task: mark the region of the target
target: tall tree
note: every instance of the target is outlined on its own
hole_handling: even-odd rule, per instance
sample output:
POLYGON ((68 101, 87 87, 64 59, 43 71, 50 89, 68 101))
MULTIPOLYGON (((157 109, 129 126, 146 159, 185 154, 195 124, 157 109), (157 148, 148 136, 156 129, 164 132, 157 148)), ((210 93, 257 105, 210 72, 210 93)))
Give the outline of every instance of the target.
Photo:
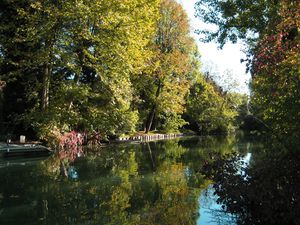
POLYGON ((273 24, 273 29, 269 32, 261 37, 255 48, 252 71, 252 101, 257 107, 259 116, 263 119, 273 131, 277 134, 289 137, 300 138, 299 122, 300 118, 300 106, 299 102, 300 96, 300 69, 300 37, 299 33, 300 29, 300 3, 295 1, 282 1, 280 4, 279 17, 278 21, 273 24))
POLYGON ((3 91, 6 85, 6 83, 5 82, 0 80, 0 130, 1 132, 4 131, 3 116, 3 91))
MULTIPOLYGON (((1 81, 3 75, 8 84, 7 90, 11 90, 14 82, 20 85, 18 95, 25 96, 23 102, 30 102, 18 114, 29 119, 30 125, 41 130, 45 129, 50 130, 56 127, 62 130, 78 129, 83 127, 87 128, 92 126, 105 134, 110 133, 125 132, 134 128, 136 113, 130 111, 130 105, 132 89, 129 77, 132 72, 138 73, 143 67, 148 56, 148 52, 145 47, 154 33, 157 17, 159 0, 153 0, 115 1, 74 1, 16 1, 0 2, 5 10, 1 13, 1 36, 0 40, 1 52, 1 81)), ((7 92, 6 99, 12 97, 11 93, 7 92)), ((11 111, 7 110, 12 117, 11 111)))
POLYGON ((160 11, 160 19, 157 24, 157 30, 152 45, 148 48, 152 49, 153 54, 149 62, 150 67, 143 71, 143 80, 138 80, 137 88, 140 88, 139 93, 144 102, 141 107, 144 122, 144 126, 146 133, 152 129, 155 118, 161 117, 168 118, 173 117, 178 119, 178 115, 182 114, 184 110, 185 98, 189 88, 191 79, 193 72, 197 67, 194 61, 196 49, 194 41, 191 37, 187 15, 180 4, 172 0, 165 0, 161 2, 160 11))

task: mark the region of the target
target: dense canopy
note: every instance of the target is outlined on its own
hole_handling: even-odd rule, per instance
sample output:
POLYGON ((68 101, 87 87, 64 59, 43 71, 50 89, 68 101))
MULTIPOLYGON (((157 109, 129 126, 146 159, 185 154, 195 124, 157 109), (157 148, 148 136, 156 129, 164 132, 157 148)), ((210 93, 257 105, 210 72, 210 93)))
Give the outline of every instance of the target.
POLYGON ((200 56, 195 42, 191 35, 188 17, 180 4, 173 0, 152 0, 104 1, 95 0, 91 1, 55 1, 49 0, 41 1, 17 0, 11 1, 5 0, 1 2, 0 22, 0 64, 1 86, 0 99, 1 109, 0 114, 1 134, 3 139, 10 134, 20 134, 25 133, 33 138, 37 137, 49 141, 54 137, 72 131, 87 133, 97 133, 102 139, 116 137, 122 135, 133 135, 137 131, 177 132, 184 126, 197 132, 207 133, 216 131, 225 132, 234 125, 234 119, 237 113, 228 100, 230 98, 213 81, 205 80, 200 72, 200 56))

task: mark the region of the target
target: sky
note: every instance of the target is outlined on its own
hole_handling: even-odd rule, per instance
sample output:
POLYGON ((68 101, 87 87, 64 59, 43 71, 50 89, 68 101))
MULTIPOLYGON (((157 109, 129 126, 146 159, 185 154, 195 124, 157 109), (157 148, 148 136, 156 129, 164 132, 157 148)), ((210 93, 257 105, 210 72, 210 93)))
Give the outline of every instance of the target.
POLYGON ((222 50, 218 49, 218 45, 213 42, 207 43, 203 43, 199 41, 199 36, 193 32, 196 29, 207 28, 209 26, 200 21, 200 19, 194 17, 194 5, 198 0, 178 0, 178 2, 182 4, 184 9, 187 11, 190 20, 190 24, 192 29, 192 34, 197 42, 201 55, 202 67, 204 70, 209 67, 213 67, 214 71, 218 71, 223 77, 225 79, 224 75, 226 70, 232 71, 232 75, 233 79, 237 82, 238 86, 236 89, 236 91, 249 94, 249 90, 247 85, 249 81, 250 75, 246 73, 246 68, 245 64, 240 63, 240 60, 246 57, 242 51, 242 43, 234 44, 228 43, 224 46, 222 50))

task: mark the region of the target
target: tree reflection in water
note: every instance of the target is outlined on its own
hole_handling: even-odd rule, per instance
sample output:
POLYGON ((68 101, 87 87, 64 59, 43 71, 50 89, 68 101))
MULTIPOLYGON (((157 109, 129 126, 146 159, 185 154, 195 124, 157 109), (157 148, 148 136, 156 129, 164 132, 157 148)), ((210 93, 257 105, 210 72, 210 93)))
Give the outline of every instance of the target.
POLYGON ((214 181, 215 194, 219 196, 217 201, 223 205, 224 212, 234 213, 237 217, 237 223, 243 225, 253 224, 272 225, 270 224, 292 225, 300 224, 300 154, 296 151, 273 151, 265 151, 254 153, 248 166, 243 166, 243 156, 238 154, 220 157, 213 163, 203 167, 206 176, 214 181))
POLYGON ((189 140, 172 140, 160 142, 111 146, 104 148, 95 154, 86 153, 84 157, 75 160, 54 156, 37 164, 0 168, 1 185, 0 190, 0 221, 7 225, 28 224, 32 225, 39 224, 51 225, 58 224, 70 225, 85 224, 145 224, 150 225, 155 224, 174 225, 195 224, 199 215, 199 197, 202 191, 207 188, 211 181, 206 179, 201 168, 212 163, 217 159, 222 159, 221 155, 230 153, 235 145, 235 138, 220 139, 216 138, 196 139, 189 140), (64 168, 62 173, 62 162, 64 168))
POLYGON ((206 187, 208 183, 200 173, 195 170, 201 160, 205 159, 206 155, 200 147, 192 153, 199 156, 193 159, 188 156, 191 152, 176 139, 163 142, 113 146, 102 150, 96 154, 87 154, 83 157, 75 160, 67 157, 62 158, 60 154, 55 155, 44 161, 30 165, 23 165, 12 167, 0 168, 1 183, 0 190, 0 221, 7 225, 32 224, 43 224, 47 225, 62 224, 66 225, 85 224, 160 224, 171 225, 194 224, 198 216, 198 197, 202 189, 206 187))

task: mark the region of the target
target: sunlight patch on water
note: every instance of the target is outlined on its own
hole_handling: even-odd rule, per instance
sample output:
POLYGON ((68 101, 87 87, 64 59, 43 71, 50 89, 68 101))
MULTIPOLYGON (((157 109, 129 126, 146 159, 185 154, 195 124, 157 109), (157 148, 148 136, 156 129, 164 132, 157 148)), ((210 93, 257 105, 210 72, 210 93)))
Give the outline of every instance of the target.
POLYGON ((199 212, 200 216, 197 221, 197 225, 236 225, 236 223, 233 215, 227 213, 222 209, 222 205, 217 203, 217 200, 218 196, 214 195, 214 190, 212 186, 209 186, 207 189, 202 192, 200 197, 199 198, 198 202, 199 200, 200 207, 199 212))

